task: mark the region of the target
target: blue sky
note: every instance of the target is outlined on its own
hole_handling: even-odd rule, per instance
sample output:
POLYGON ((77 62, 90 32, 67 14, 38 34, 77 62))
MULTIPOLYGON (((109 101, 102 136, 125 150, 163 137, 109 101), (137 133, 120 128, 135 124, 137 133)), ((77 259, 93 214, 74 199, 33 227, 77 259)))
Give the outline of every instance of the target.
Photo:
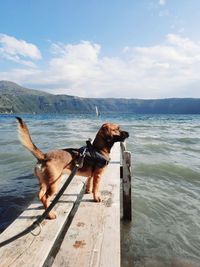
POLYGON ((0 30, 0 80, 9 80, 30 88, 40 89, 56 94, 68 94, 87 97, 156 98, 177 97, 200 97, 200 18, 199 14, 200 6, 200 0, 89 0, 75 0, 71 1, 65 0, 9 0, 1 2, 0 30))

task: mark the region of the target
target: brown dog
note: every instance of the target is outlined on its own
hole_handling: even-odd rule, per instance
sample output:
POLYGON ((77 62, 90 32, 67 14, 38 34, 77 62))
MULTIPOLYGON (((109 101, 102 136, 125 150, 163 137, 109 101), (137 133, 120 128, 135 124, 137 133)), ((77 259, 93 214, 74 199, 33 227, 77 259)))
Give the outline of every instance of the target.
MULTIPOLYGON (((73 148, 55 150, 45 153, 44 153, 35 146, 30 136, 28 128, 22 119, 18 117, 16 117, 18 121, 19 136, 22 144, 36 157, 38 161, 35 168, 35 173, 39 180, 40 190, 38 195, 46 210, 50 204, 51 198, 57 191, 61 176, 64 173, 70 173, 74 167, 82 150, 80 149, 71 149, 73 148)), ((89 149, 89 153, 95 157, 89 159, 87 155, 86 156, 82 167, 78 170, 77 175, 88 177, 86 189, 87 193, 93 192, 93 197, 96 202, 100 202, 101 200, 99 192, 99 184, 102 173, 109 161, 109 154, 112 147, 115 142, 123 141, 129 136, 128 132, 122 131, 118 125, 111 123, 106 123, 102 125, 89 149)), ((56 219, 56 214, 51 211, 48 216, 49 219, 56 219)))

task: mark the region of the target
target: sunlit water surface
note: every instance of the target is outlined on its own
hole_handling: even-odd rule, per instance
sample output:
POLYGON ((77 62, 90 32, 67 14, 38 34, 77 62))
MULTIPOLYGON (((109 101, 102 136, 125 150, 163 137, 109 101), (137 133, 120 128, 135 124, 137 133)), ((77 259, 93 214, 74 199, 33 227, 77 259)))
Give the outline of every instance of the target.
MULTIPOLYGON (((132 153, 132 169, 133 176, 132 187, 133 221, 129 223, 122 223, 121 237, 122 241, 122 267, 171 267, 200 266, 200 115, 135 115, 125 114, 123 115, 102 116, 98 119, 93 116, 81 115, 45 115, 23 116, 29 127, 32 138, 37 146, 43 151, 54 148, 79 147, 85 144, 85 140, 93 137, 102 123, 108 121, 119 123, 125 130, 129 131, 130 136, 127 142, 127 147, 132 153)), ((5 115, 0 115, 0 232, 9 225, 30 202, 37 192, 38 188, 37 180, 32 173, 35 160, 31 154, 20 145, 17 135, 16 122, 13 116, 5 115)))

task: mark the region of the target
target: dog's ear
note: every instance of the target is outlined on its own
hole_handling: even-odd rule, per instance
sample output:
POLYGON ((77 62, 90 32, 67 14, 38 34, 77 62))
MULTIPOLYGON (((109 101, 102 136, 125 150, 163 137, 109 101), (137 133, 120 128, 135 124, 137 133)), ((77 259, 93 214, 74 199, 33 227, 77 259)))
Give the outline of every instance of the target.
POLYGON ((104 137, 104 138, 107 142, 111 142, 113 138, 110 126, 108 123, 104 123, 106 124, 103 124, 101 128, 102 134, 104 137))

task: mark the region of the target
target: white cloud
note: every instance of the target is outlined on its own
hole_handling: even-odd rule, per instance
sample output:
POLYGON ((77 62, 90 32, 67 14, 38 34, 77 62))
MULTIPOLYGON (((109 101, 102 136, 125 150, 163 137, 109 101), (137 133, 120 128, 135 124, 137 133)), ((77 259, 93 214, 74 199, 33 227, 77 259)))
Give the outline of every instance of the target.
MULTIPOLYGON (((72 81, 75 79, 81 79, 85 76, 89 75, 95 71, 95 65, 98 64, 98 57, 100 50, 100 45, 91 43, 89 42, 83 41, 79 44, 74 45, 52 44, 52 48, 54 56, 49 63, 50 69, 48 70, 53 72, 59 70, 59 72, 65 80, 72 81)), ((61 77, 59 75, 59 80, 61 77)))
POLYGON ((200 97, 200 93, 197 89, 200 84, 200 42, 195 41, 173 34, 168 34, 162 43, 153 46, 139 47, 125 47, 121 56, 115 57, 101 57, 101 45, 85 41, 76 44, 67 44, 57 43, 51 45, 52 56, 45 68, 25 69, 14 69, 9 72, 0 72, 0 79, 5 79, 14 81, 32 88, 39 88, 48 89, 54 93, 70 94, 74 95, 92 97, 120 97, 143 98, 178 97, 200 97))
POLYGON ((0 57, 9 60, 25 65, 32 67, 36 66, 35 65, 31 60, 35 60, 41 59, 41 54, 38 48, 34 44, 28 43, 27 42, 23 40, 19 40, 14 37, 4 34, 0 34, 0 57), (29 58, 30 60, 26 59, 29 58))

